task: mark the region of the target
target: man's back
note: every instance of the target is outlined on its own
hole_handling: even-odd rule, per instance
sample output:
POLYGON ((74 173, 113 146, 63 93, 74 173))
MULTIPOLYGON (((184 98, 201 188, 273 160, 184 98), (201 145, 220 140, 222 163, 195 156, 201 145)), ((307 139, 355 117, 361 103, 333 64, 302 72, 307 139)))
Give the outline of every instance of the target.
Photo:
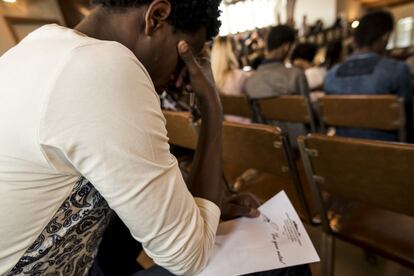
MULTIPOLYGON (((82 40, 69 31, 52 40, 53 36, 48 37, 49 45, 45 43, 45 36, 49 36, 49 32, 44 31, 55 27, 47 26, 28 37, 19 45, 0 58, 0 108, 3 115, 0 119, 0 127, 3 131, 0 140, 0 238, 0 275, 4 274, 10 269, 10 265, 15 265, 27 248, 32 245, 65 199, 71 192, 75 184, 80 178, 78 173, 68 164, 62 167, 66 172, 57 170, 52 167, 42 151, 39 134, 42 118, 48 95, 59 70, 67 61, 61 57, 68 56, 71 50, 83 44, 82 40)), ((42 247, 42 241, 39 241, 39 247, 42 247)))
POLYGON ((37 30, 0 58, 0 127, 2 131, 0 143, 0 274, 17 275, 27 273, 65 273, 69 275, 86 275, 92 263, 103 231, 108 221, 109 207, 115 210, 127 226, 136 240, 141 241, 146 250, 159 264, 176 273, 184 273, 205 266, 212 247, 220 213, 216 205, 206 200, 192 197, 183 181, 175 158, 170 154, 165 122, 153 84, 146 70, 130 50, 118 43, 90 38, 73 30, 50 24, 37 30), (178 245, 181 254, 176 255, 178 245))
POLYGON ((275 96, 290 95, 298 94, 301 95, 308 95, 308 89, 306 77, 302 71, 296 68, 288 68, 283 65, 283 63, 277 62, 262 64, 251 78, 247 79, 245 91, 252 98, 263 98, 275 96))
MULTIPOLYGON (((402 62, 393 59, 385 58, 373 53, 359 54, 352 56, 342 64, 335 66, 328 74, 325 80, 325 85, 324 89, 327 94, 342 95, 372 95, 393 94, 404 98, 407 115, 411 114, 412 106, 412 102, 410 88, 410 77, 408 67, 402 62)), ((394 132, 387 132, 374 130, 347 128, 337 128, 337 135, 361 138, 397 141, 399 136, 394 132)), ((411 120, 407 118, 409 126, 411 120)))

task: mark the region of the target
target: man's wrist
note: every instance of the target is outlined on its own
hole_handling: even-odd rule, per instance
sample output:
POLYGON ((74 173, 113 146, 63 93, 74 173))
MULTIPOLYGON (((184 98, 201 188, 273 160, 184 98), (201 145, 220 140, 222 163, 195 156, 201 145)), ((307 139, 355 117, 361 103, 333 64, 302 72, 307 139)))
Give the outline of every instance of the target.
MULTIPOLYGON (((223 110, 221 102, 218 96, 213 94, 214 95, 209 95, 205 97, 197 97, 198 105, 200 109, 202 117, 204 118, 208 117, 212 119, 215 118, 221 121, 223 120, 223 110)), ((214 93, 216 93, 215 90, 214 93)))

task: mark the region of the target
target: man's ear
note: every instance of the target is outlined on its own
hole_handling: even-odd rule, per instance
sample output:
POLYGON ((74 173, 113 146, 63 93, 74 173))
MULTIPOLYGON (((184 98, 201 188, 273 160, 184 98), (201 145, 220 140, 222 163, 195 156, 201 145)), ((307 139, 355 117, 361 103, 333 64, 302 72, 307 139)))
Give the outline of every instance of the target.
POLYGON ((151 36, 155 30, 156 30, 167 20, 171 13, 171 5, 169 1, 167 0, 154 0, 149 6, 146 12, 145 17, 145 34, 149 36, 151 36))

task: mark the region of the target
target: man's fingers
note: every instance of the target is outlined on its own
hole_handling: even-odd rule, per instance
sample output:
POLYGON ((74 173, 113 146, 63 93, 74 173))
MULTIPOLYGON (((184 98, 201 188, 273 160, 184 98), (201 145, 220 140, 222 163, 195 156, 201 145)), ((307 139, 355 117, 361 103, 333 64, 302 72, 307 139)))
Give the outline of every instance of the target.
POLYGON ((225 210, 226 211, 222 212, 222 219, 225 220, 230 220, 239 217, 245 216, 245 215, 250 213, 251 212, 251 208, 243 206, 239 206, 235 204, 228 204, 225 206, 225 210))
POLYGON ((178 44, 178 52, 180 56, 186 65, 191 75, 192 74, 197 74, 200 70, 200 68, 196 60, 190 47, 186 41, 180 41, 178 44))
POLYGON ((259 216, 261 212, 254 208, 251 208, 246 206, 242 206, 235 204, 227 204, 225 208, 226 209, 223 213, 223 215, 222 219, 224 220, 228 220, 233 219, 239 217, 245 217, 254 218, 259 216))
POLYGON ((229 200, 229 203, 231 203, 245 206, 253 208, 258 208, 261 204, 260 200, 257 197, 250 193, 242 193, 236 195, 229 200))
POLYGON ((258 209, 252 208, 251 208, 249 213, 245 215, 246 217, 253 218, 259 217, 261 213, 260 212, 258 209))

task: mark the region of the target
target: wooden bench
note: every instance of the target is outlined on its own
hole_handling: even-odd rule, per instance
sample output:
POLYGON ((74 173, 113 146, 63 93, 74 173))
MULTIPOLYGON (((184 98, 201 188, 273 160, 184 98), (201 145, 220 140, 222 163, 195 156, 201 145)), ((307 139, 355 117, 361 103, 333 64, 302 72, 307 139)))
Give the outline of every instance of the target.
POLYGON ((371 129, 390 131, 395 131, 399 133, 399 140, 403 142, 406 141, 406 129, 404 104, 402 99, 393 95, 348 95, 332 96, 330 95, 319 98, 318 101, 322 132, 325 133, 328 126, 339 127, 347 127, 371 129))
POLYGON ((332 137, 321 135, 310 135, 299 139, 299 145, 306 172, 318 205, 323 224, 324 234, 323 253, 324 271, 323 275, 333 275, 333 264, 334 242, 336 238, 346 241, 410 267, 414 269, 414 184, 414 145, 338 137, 332 137), (328 204, 334 197, 339 197, 350 205, 344 209, 345 204, 337 211, 328 204))

